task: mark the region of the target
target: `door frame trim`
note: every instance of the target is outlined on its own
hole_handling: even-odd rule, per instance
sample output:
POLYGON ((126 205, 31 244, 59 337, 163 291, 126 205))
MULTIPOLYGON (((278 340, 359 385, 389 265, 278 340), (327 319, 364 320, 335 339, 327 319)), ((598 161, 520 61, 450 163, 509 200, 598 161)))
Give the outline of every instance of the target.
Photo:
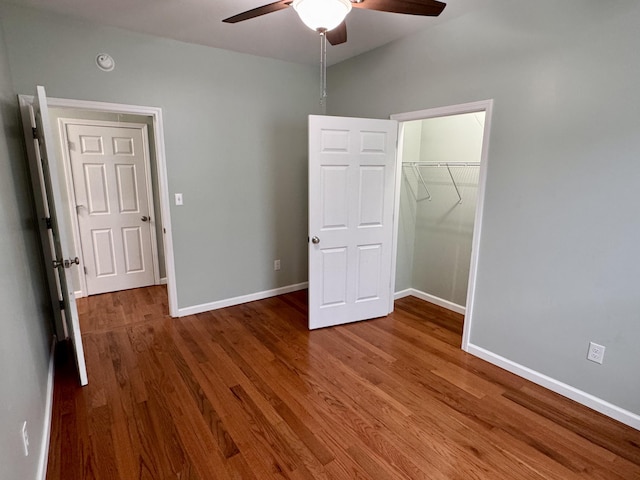
MULTIPOLYGON (((151 178, 151 159, 149 145, 148 127, 145 123, 127 122, 118 122, 102 120, 87 120, 79 118, 63 117, 58 117, 58 134, 61 142, 62 158, 69 202, 68 206, 74 233, 74 241, 76 250, 82 254, 82 268, 84 264, 84 251, 81 240, 79 220, 76 209, 75 188, 73 181, 71 158, 69 150, 69 142, 66 129, 66 125, 89 126, 120 127, 141 130, 144 149, 144 160, 146 168, 145 185, 147 192, 149 212, 155 212, 155 206, 153 196, 153 186, 151 178)), ((157 231, 154 223, 152 228, 151 249, 154 281, 154 285, 160 285, 160 278, 158 252, 157 231)), ((88 288, 85 275, 80 274, 80 297, 88 296, 88 288)))
MULTIPOLYGON (((166 269, 169 313, 171 317, 178 317, 178 307, 176 277, 171 224, 170 207, 167 172, 163 115, 161 108, 155 107, 82 100, 69 99, 49 97, 47 106, 115 113, 140 115, 152 117, 154 134, 156 157, 156 168, 164 237, 165 269, 166 269)), ((34 100, 32 95, 18 95, 21 108, 32 105, 34 100)))
POLYGON ((401 177, 404 122, 449 116, 470 113, 485 112, 485 121, 478 184, 477 200, 472 241, 472 246, 466 305, 461 348, 465 351, 469 352, 471 327, 474 313, 476 283, 480 248, 485 196, 489 146, 493 107, 493 99, 421 110, 390 115, 390 118, 399 121, 397 173, 394 212, 394 236, 392 258, 392 278, 391 287, 392 299, 395 289, 395 273, 397 257, 397 243, 401 177))

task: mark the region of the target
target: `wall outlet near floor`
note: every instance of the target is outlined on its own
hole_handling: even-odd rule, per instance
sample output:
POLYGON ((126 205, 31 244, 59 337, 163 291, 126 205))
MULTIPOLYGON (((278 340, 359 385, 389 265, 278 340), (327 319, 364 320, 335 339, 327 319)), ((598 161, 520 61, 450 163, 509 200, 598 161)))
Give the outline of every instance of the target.
POLYGON ((590 341, 589 348, 587 358, 589 360, 601 364, 603 363, 603 361, 605 350, 605 346, 600 345, 590 341))
POLYGON ((281 263, 280 259, 276 259, 275 261, 274 259, 274 271, 279 271, 281 268, 281 263))
POLYGON ((22 438, 24 451, 24 455, 27 456, 29 455, 29 440, 27 426, 27 421, 24 421, 21 432, 22 434, 22 438))

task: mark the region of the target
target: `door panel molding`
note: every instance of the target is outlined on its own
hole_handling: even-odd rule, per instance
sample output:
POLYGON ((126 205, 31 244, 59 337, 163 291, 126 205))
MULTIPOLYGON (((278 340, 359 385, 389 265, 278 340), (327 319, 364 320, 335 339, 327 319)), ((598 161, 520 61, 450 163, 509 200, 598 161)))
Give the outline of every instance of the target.
POLYGON ((153 189, 151 175, 151 163, 147 125, 143 123, 107 121, 60 117, 58 122, 69 201, 68 210, 73 223, 76 246, 88 274, 79 276, 83 295, 93 294, 160 283, 157 235, 154 214, 153 189), (151 256, 140 264, 140 269, 130 269, 133 258, 126 249, 128 236, 122 230, 112 241, 116 242, 115 259, 118 266, 109 279, 98 274, 98 262, 91 262, 92 257, 97 260, 95 249, 89 246, 91 236, 89 231, 96 222, 100 223, 98 216, 99 212, 111 216, 103 218, 104 226, 118 220, 132 222, 132 215, 137 221, 142 214, 153 219, 144 227, 150 229, 144 235, 137 252, 151 256), (95 138, 102 147, 92 149, 87 157, 83 143, 85 138, 95 138), (94 203, 95 193, 99 201, 104 196, 104 204, 98 212, 94 203), (80 184, 79 174, 81 164, 84 171, 84 184, 80 184), (102 173, 90 179, 89 172, 93 169, 102 173), (97 192, 92 193, 92 189, 103 189, 97 192), (78 202, 84 206, 78 209, 78 202))
POLYGON ((385 316, 390 312, 388 299, 392 298, 391 281, 393 274, 391 267, 392 240, 394 227, 393 206, 397 157, 396 153, 397 121, 389 120, 309 115, 309 237, 313 239, 309 244, 309 328, 313 329, 385 316))

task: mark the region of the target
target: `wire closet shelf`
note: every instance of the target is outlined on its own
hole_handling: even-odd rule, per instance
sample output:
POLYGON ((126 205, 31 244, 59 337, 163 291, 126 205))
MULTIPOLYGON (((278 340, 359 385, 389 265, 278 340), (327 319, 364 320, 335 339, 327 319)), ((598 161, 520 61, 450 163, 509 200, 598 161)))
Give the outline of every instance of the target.
POLYGON ((417 201, 427 200, 431 201, 432 197, 425 180, 420 169, 424 167, 437 168, 446 168, 449 174, 453 186, 459 199, 458 204, 462 203, 463 199, 456 181, 452 173, 451 168, 462 167, 479 167, 481 162, 440 162, 418 161, 409 161, 402 163, 403 168, 411 168, 419 182, 422 186, 427 194, 426 197, 419 198, 417 192, 415 192, 409 183, 409 187, 417 201))

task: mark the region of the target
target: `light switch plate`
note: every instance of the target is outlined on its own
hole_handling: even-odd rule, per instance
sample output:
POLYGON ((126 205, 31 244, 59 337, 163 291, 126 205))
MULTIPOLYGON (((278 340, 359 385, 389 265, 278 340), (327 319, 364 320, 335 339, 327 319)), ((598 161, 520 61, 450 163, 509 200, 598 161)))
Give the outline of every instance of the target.
POLYGON ((175 204, 176 206, 180 206, 183 205, 183 197, 182 193, 176 193, 175 196, 175 204))

